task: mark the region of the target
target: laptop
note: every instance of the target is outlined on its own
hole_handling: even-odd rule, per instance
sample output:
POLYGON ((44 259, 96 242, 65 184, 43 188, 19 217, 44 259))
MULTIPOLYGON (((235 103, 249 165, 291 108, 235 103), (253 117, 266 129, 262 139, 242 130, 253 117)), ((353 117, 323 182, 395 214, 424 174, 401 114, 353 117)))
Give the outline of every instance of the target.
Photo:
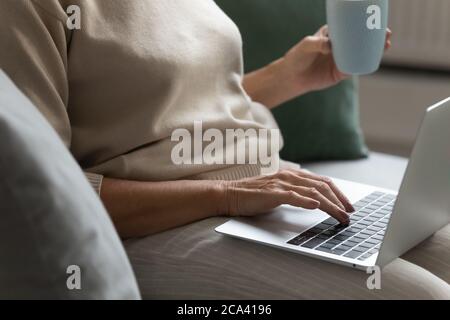
MULTIPOLYGON (((350 226, 341 226, 338 221, 319 210, 308 210, 287 206, 282 206, 262 216, 254 218, 235 218, 218 227, 216 231, 222 234, 286 250, 362 270, 375 266, 383 267, 441 229, 450 222, 450 97, 432 107, 428 108, 416 141, 414 149, 399 192, 343 180, 333 179, 336 184, 348 197, 354 205, 356 212, 350 215, 350 226)), ((379 174, 384 174, 381 168, 379 174)))

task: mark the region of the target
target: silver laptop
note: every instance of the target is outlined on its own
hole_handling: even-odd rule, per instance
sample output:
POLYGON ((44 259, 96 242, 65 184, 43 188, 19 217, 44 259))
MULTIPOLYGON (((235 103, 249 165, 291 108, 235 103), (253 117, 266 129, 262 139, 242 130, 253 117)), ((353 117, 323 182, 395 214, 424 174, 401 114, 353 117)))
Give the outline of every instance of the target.
MULTIPOLYGON (((234 219, 218 227, 216 231, 222 234, 259 243, 364 270, 375 265, 382 267, 418 244, 446 225, 450 222, 450 97, 428 109, 420 130, 401 188, 399 192, 337 179, 333 180, 354 204, 356 212, 351 215, 351 223, 346 228, 320 210, 311 211, 288 206, 282 206, 265 215, 254 218, 242 218, 234 219)), ((383 174, 382 168, 378 174, 383 174)))

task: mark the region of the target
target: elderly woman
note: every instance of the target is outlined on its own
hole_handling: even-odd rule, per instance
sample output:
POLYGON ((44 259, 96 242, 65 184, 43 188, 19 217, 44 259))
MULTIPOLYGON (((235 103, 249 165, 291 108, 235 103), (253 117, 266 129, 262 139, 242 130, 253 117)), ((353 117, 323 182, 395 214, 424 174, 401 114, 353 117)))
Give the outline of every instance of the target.
MULTIPOLYGON (((202 121, 203 130, 256 129, 276 129, 276 124, 269 110, 297 96, 334 85, 346 77, 334 65, 326 26, 297 44, 284 56, 261 69, 243 76, 242 42, 238 28, 211 0, 1 0, 0 5, 0 65, 48 119, 84 170, 91 183, 102 199, 120 235, 125 239, 161 233, 129 245, 131 260, 137 250, 145 266, 134 263, 144 297, 178 297, 252 298, 275 297, 300 298, 428 297, 445 298, 450 296, 448 278, 442 279, 400 258, 384 270, 384 289, 375 293, 365 288, 364 274, 306 258, 219 237, 211 231, 221 220, 220 216, 257 215, 283 204, 311 209, 319 208, 345 224, 353 206, 328 178, 297 169, 281 170, 270 175, 262 175, 262 164, 176 164, 170 159, 174 144, 171 138, 173 132, 181 127, 192 131, 196 120, 202 121), (80 7, 80 28, 68 28, 68 12, 77 13, 66 9, 80 7), (221 281, 221 275, 235 280, 233 290, 221 281), (194 289, 204 281, 207 285, 203 291, 194 289), (174 275, 185 272, 184 281, 174 275), (186 286, 178 287, 181 280, 186 286)), ((273 157, 280 150, 271 150, 273 157)))

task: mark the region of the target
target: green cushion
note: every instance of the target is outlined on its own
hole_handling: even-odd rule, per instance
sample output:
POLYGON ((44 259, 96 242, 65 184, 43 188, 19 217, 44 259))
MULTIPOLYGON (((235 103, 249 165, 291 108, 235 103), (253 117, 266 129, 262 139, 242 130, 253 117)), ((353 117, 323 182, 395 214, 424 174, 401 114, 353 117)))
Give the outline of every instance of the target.
MULTIPOLYGON (((322 91, 308 94, 298 98, 274 110, 274 114, 281 128, 285 141, 285 146, 281 154, 284 159, 297 162, 319 160, 354 159, 367 156, 368 151, 362 135, 359 123, 357 88, 356 79, 347 80, 332 88, 322 91)), ((322 25, 326 23, 325 0, 242 0, 238 1, 230 0, 216 0, 217 4, 231 17, 240 28, 244 42, 244 55, 247 72, 261 67, 282 56, 305 36, 315 33, 322 25)))

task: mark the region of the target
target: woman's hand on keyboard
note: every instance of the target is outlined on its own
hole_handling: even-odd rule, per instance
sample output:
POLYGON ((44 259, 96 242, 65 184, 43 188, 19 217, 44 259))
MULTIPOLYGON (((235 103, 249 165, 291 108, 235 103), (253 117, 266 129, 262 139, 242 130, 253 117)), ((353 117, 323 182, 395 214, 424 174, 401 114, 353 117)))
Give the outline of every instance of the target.
POLYGON ((319 208, 333 217, 343 224, 349 224, 349 213, 355 211, 350 202, 329 178, 324 177, 302 170, 285 170, 269 176, 255 177, 237 181, 224 182, 220 182, 222 190, 224 194, 224 202, 221 206, 225 212, 220 212, 232 216, 255 216, 259 214, 265 213, 281 205, 286 204, 307 209, 315 209, 319 208))

